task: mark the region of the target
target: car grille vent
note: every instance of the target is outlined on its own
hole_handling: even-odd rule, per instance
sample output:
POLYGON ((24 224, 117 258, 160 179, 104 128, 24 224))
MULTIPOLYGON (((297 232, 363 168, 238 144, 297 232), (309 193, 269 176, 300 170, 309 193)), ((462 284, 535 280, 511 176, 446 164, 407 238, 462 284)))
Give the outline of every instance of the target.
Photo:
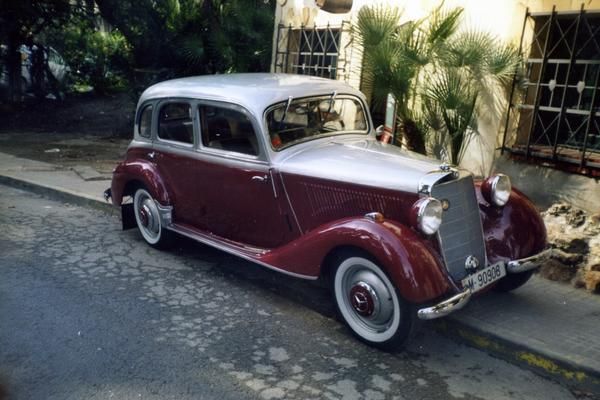
POLYGON ((466 176, 456 180, 434 185, 430 194, 441 201, 447 200, 450 206, 448 210, 444 212, 441 226, 438 232, 438 237, 441 251, 449 273, 456 282, 468 275, 465 269, 465 260, 471 254, 479 260, 481 266, 485 266, 486 258, 485 248, 478 203, 472 176, 466 176))
POLYGON ((356 216, 375 211, 380 212, 387 218, 398 220, 403 220, 402 208, 406 206, 407 199, 396 196, 378 193, 374 194, 373 191, 365 191, 336 187, 308 182, 303 182, 305 194, 308 201, 310 217, 312 221, 329 221, 350 216, 356 216))

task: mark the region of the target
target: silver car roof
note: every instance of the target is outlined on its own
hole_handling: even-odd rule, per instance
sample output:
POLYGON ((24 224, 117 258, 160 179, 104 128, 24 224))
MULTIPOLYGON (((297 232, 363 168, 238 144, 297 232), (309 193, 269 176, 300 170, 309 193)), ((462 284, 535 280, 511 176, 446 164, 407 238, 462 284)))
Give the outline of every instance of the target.
POLYGON ((139 105, 148 100, 163 98, 192 98, 225 101, 243 106, 258 116, 269 106, 280 101, 287 101, 290 96, 297 98, 336 92, 340 94, 351 94, 364 99, 364 94, 343 82, 334 80, 302 75, 262 73, 245 73, 243 74, 228 74, 199 76, 176 79, 162 82, 154 85, 145 90, 140 97, 139 105))

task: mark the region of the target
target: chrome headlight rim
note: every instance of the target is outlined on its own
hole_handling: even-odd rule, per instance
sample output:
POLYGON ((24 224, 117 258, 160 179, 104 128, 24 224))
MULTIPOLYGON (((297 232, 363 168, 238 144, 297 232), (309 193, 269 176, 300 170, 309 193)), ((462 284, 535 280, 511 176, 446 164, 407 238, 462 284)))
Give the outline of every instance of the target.
POLYGON ((510 179, 507 175, 503 174, 497 174, 492 178, 491 185, 490 196, 493 204, 499 207, 505 206, 510 198, 510 196, 512 189, 512 185, 510 179), (505 184, 504 188, 500 187, 505 184))
POLYGON ((427 235, 432 235, 439 231, 442 221, 443 209, 441 201, 433 197, 429 197, 422 200, 419 205, 417 212, 417 216, 416 220, 418 229, 422 232, 427 235), (437 217, 438 221, 434 221, 434 225, 426 224, 427 220, 425 218, 431 217, 436 218, 436 216, 429 216, 425 213, 432 208, 437 208, 437 217))

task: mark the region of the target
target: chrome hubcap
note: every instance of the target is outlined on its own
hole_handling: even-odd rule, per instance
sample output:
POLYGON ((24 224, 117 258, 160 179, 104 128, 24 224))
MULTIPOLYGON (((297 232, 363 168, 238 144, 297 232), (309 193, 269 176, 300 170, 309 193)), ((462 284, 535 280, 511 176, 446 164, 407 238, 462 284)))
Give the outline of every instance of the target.
POLYGON ((156 204, 147 191, 143 190, 139 190, 136 194, 134 200, 134 207, 136 219, 141 232, 146 241, 152 243, 156 243, 160 238, 161 230, 160 215, 156 204))
POLYGON ((146 205, 143 205, 141 209, 140 210, 140 219, 143 226, 147 227, 149 223, 149 217, 150 211, 146 205))
POLYGON ((336 301, 343 317, 352 330, 358 335, 366 340, 373 342, 383 342, 392 338, 401 324, 402 318, 399 300, 392 283, 381 268, 371 261, 359 256, 347 258, 338 265, 334 280, 334 288, 336 301))
POLYGON ((348 305, 355 314, 356 318, 369 328, 376 331, 385 330, 392 319, 394 308, 391 294, 389 289, 376 273, 368 269, 363 268, 359 265, 355 265, 350 269, 346 275, 343 283, 347 297, 348 305))
POLYGON ((379 301, 375 292, 366 282, 357 282, 350 291, 350 301, 355 311, 362 316, 367 317, 371 316, 375 311, 376 307, 379 308, 379 301))

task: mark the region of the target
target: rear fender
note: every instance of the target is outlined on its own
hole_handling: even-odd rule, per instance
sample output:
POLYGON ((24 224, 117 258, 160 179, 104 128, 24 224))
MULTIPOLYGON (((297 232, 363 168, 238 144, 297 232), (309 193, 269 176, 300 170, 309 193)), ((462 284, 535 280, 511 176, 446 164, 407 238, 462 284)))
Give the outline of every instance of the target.
POLYGON ((122 162, 116 168, 113 174, 113 178, 111 187, 113 204, 119 206, 122 204, 124 196, 134 194, 129 192, 132 184, 140 184, 147 188, 151 195, 162 205, 171 205, 172 199, 168 188, 154 164, 145 160, 137 159, 135 160, 122 162))
POLYGON ((438 255, 430 245, 411 229, 401 224, 391 221, 377 222, 362 217, 342 219, 322 226, 307 233, 298 239, 286 245, 268 252, 261 257, 261 261, 287 271, 306 276, 319 276, 326 256, 336 248, 351 246, 364 251, 373 257, 382 267, 405 299, 415 303, 422 303, 439 297, 448 292, 452 285, 438 255))

